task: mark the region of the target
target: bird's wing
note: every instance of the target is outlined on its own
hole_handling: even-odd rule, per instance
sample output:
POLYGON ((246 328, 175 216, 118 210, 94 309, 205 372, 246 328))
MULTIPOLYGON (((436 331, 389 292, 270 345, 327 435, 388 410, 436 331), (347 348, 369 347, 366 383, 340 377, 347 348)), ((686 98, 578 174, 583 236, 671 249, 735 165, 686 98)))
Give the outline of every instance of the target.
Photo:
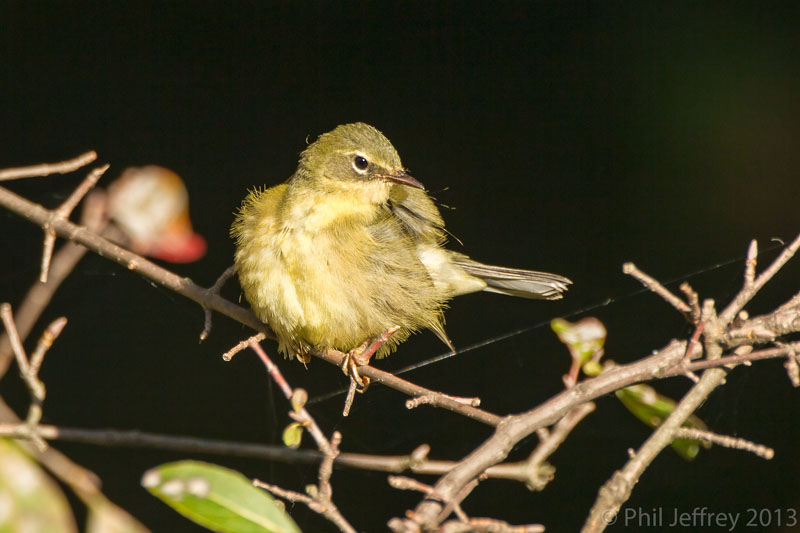
POLYGON ((418 243, 428 243, 440 245, 444 243, 446 232, 444 228, 444 223, 437 208, 425 191, 397 185, 393 189, 389 199, 389 207, 396 218, 402 225, 409 235, 418 243))

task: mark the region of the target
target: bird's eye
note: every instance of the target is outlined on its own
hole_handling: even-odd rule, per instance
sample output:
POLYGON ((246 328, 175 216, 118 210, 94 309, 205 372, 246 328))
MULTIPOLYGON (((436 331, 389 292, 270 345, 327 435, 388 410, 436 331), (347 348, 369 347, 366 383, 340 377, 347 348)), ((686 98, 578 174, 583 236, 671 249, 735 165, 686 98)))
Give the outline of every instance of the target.
POLYGON ((369 164, 368 160, 364 157, 359 155, 356 155, 353 160, 353 166, 355 170, 361 173, 367 170, 369 164))

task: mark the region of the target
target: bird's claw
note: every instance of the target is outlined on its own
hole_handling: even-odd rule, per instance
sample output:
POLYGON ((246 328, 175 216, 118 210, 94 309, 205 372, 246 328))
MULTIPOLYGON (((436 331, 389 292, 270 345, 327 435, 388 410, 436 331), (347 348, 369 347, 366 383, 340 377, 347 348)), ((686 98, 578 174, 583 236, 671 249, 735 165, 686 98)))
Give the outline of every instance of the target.
POLYGON ((365 359, 358 354, 346 353, 342 363, 342 369, 345 375, 348 375, 356 387, 357 392, 363 393, 369 385, 370 381, 369 377, 359 375, 358 367, 368 364, 368 359, 365 359))
POLYGON ((398 326, 394 326, 376 338, 366 340, 359 346, 345 353, 341 365, 342 370, 345 375, 349 376, 357 388, 358 392, 364 392, 369 385, 370 379, 366 376, 361 376, 357 367, 368 365, 371 358, 384 343, 401 328, 398 326))

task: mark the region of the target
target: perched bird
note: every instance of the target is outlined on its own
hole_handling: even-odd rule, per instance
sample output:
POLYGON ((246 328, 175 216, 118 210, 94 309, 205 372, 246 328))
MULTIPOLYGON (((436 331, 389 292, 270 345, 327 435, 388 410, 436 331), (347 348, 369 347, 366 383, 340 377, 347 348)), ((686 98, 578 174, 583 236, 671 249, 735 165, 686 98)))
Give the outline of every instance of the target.
POLYGON ((253 190, 244 201, 230 230, 236 241, 235 268, 245 295, 257 317, 271 327, 276 334, 282 354, 308 360, 309 351, 333 349, 351 353, 371 345, 379 357, 386 355, 413 332, 428 328, 453 350, 443 326, 443 309, 453 296, 485 290, 509 295, 540 299, 559 299, 572 281, 556 274, 486 265, 445 248, 446 233, 441 215, 421 183, 407 173, 394 147, 380 131, 364 123, 342 125, 319 137, 302 152, 296 172, 284 183, 268 189, 253 190))

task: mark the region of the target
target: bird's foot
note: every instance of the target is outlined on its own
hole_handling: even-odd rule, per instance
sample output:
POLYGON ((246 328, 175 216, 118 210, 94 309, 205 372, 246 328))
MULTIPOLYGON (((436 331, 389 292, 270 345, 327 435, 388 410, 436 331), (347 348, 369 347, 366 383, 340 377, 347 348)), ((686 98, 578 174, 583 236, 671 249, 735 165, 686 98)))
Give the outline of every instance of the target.
POLYGON ((394 326, 383 333, 379 336, 373 339, 368 339, 359 346, 345 353, 341 365, 343 373, 351 378, 351 387, 354 386, 357 391, 363 393, 369 385, 369 378, 366 376, 361 376, 358 370, 360 366, 368 365, 371 357, 401 328, 398 326, 394 326))
POLYGON ((345 353, 341 365, 342 372, 351 378, 351 384, 355 384, 356 388, 359 392, 365 391, 369 384, 369 378, 365 376, 361 376, 357 367, 369 364, 369 356, 364 356, 368 348, 368 341, 366 341, 359 346, 345 353))

